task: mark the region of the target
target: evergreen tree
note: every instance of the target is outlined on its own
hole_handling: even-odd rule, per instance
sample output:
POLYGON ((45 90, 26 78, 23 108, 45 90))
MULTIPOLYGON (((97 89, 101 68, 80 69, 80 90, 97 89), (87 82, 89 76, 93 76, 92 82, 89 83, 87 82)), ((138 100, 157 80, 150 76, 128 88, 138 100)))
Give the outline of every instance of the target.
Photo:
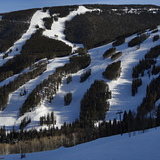
POLYGON ((64 104, 65 106, 70 105, 70 104, 72 100, 72 93, 71 92, 67 93, 64 97, 64 104))

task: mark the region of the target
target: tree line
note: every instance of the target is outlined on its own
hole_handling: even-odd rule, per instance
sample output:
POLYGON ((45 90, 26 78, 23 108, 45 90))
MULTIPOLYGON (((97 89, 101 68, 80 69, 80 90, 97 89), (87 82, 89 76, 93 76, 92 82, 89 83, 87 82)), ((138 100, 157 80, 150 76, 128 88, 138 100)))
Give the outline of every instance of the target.
POLYGON ((24 130, 16 131, 14 128, 6 134, 5 126, 0 129, 0 154, 8 154, 36 152, 40 151, 51 150, 57 148, 61 146, 69 147, 94 140, 98 138, 112 136, 112 135, 128 133, 129 136, 131 136, 131 133, 136 134, 135 130, 136 131, 140 131, 145 132, 147 129, 155 127, 160 126, 160 105, 159 105, 155 116, 148 116, 143 117, 135 113, 130 110, 128 112, 124 111, 123 117, 121 121, 115 119, 111 121, 102 121, 95 127, 94 122, 84 126, 81 121, 77 119, 72 123, 69 124, 65 123, 63 125, 60 129, 54 127, 50 127, 47 129, 40 129, 38 132, 36 129, 28 130, 30 131, 24 130))

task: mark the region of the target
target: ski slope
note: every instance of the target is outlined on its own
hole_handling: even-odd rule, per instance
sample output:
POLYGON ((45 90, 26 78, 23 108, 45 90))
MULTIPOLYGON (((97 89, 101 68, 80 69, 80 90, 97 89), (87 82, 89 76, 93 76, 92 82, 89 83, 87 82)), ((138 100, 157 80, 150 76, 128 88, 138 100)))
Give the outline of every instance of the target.
MULTIPOLYGON (((63 159, 72 160, 143 160, 141 159, 148 160, 159 160, 160 158, 160 154, 159 150, 160 146, 159 140, 160 142, 160 128, 150 130, 145 133, 140 132, 142 131, 137 132, 135 136, 133 136, 129 137, 128 134, 112 136, 110 137, 98 139, 94 141, 78 145, 73 147, 67 148, 62 147, 58 149, 50 151, 39 152, 35 153, 26 154, 26 158, 23 159, 28 160, 36 160, 34 159, 43 160, 52 160, 50 159, 59 160, 65 160, 63 159)), ((14 155, 0 156, 0 160, 2 158, 4 158, 5 160, 20 159, 21 155, 18 154, 14 155)))
MULTIPOLYGON (((103 59, 103 53, 108 49, 112 47, 112 43, 107 44, 98 48, 94 48, 88 51, 91 57, 91 64, 86 68, 72 75, 72 81, 70 84, 66 84, 66 78, 63 79, 63 82, 52 103, 49 103, 45 100, 31 112, 26 113, 23 117, 18 117, 19 109, 33 89, 37 85, 45 79, 54 72, 56 68, 62 66, 69 61, 69 56, 61 58, 57 58, 50 60, 46 70, 43 74, 36 78, 31 80, 27 83, 11 94, 6 108, 4 111, 0 111, 0 126, 5 125, 7 129, 11 129, 13 125, 17 128, 25 116, 31 118, 31 123, 25 128, 28 129, 35 128, 40 129, 39 122, 39 118, 53 111, 56 117, 56 126, 60 128, 64 122, 71 123, 77 118, 79 118, 80 106, 80 102, 84 95, 86 91, 94 81, 96 79, 101 79, 107 82, 112 93, 112 98, 113 99, 109 100, 111 105, 109 110, 106 114, 106 120, 112 120, 115 118, 119 118, 116 114, 119 109, 123 111, 132 109, 130 110, 136 111, 137 107, 141 102, 144 96, 146 91, 146 87, 149 83, 153 77, 148 77, 147 72, 142 79, 142 86, 138 88, 138 93, 133 98, 131 95, 132 69, 144 56, 150 48, 155 46, 159 44, 160 40, 153 42, 152 41, 153 36, 159 34, 160 36, 160 26, 159 28, 159 32, 150 35, 148 39, 142 43, 140 49, 137 50, 137 47, 128 48, 128 42, 137 35, 136 34, 126 38, 126 42, 120 46, 116 47, 117 51, 122 51, 123 55, 117 60, 121 60, 122 68, 121 76, 117 80, 109 81, 103 78, 102 73, 108 65, 112 63, 111 59, 103 59), (84 82, 80 84, 80 75, 88 69, 91 69, 91 76, 84 82), (73 99, 70 105, 64 107, 64 97, 68 92, 72 92, 73 97, 71 98, 73 99), (24 97, 20 96, 20 92, 23 87, 27 88, 28 92, 24 97)), ((20 49, 25 42, 36 30, 36 25, 38 25, 45 30, 43 33, 44 35, 49 37, 55 39, 54 35, 58 35, 58 39, 73 47, 75 45, 79 46, 79 45, 71 43, 65 40, 65 36, 63 32, 65 27, 65 21, 71 19, 78 14, 83 14, 89 11, 90 12, 95 10, 87 10, 84 6, 80 6, 76 11, 72 11, 68 16, 63 18, 59 18, 57 22, 53 22, 52 26, 50 30, 45 29, 44 24, 42 20, 45 17, 49 17, 48 11, 44 12, 39 10, 33 15, 30 26, 27 32, 23 35, 21 39, 16 42, 12 48, 13 50, 18 47, 20 51, 20 49)), ((7 84, 9 80, 13 80, 15 76, 14 76, 0 83, 0 86, 7 84)), ((4 64, 4 60, 1 57, 0 64, 4 64)), ((157 59, 157 64, 160 64, 160 58, 157 59)), ((14 55, 19 53, 12 52, 14 55)), ((9 58, 13 58, 12 54, 9 58)), ((151 33, 151 30, 146 32, 151 33)))
MULTIPOLYGON (((55 69, 69 62, 69 55, 68 57, 58 58, 57 58, 50 60, 46 70, 43 74, 36 78, 31 80, 27 83, 11 94, 10 93, 8 104, 5 110, 4 111, 0 111, 0 126, 1 126, 5 125, 9 130, 13 125, 18 128, 19 124, 20 124, 24 117, 29 116, 32 120, 32 122, 28 128, 37 127, 39 126, 39 122, 38 122, 40 117, 45 115, 50 112, 54 110, 52 106, 51 108, 44 102, 39 106, 32 112, 25 115, 19 118, 18 116, 19 114, 19 109, 22 105, 35 86, 42 82, 45 78, 46 80, 50 74, 54 73, 55 69), (19 96, 22 88, 25 88, 23 87, 27 88, 28 92, 25 96, 21 97, 19 96)), ((31 20, 29 29, 22 36, 19 40, 15 42, 13 46, 6 51, 7 52, 11 49, 14 51, 5 59, 3 59, 3 54, 0 55, 0 65, 2 65, 14 56, 21 53, 20 52, 22 47, 25 43, 31 36, 33 34, 36 32, 36 26, 40 26, 39 27, 44 29, 44 36, 55 39, 54 35, 58 35, 58 40, 62 41, 68 45, 72 46, 73 50, 73 51, 79 47, 83 47, 83 45, 81 45, 73 44, 65 40, 65 36, 63 32, 65 28, 65 23, 67 20, 71 20, 72 18, 78 14, 83 14, 87 12, 91 12, 97 10, 97 9, 94 10, 88 9, 83 6, 79 6, 79 8, 75 11, 71 12, 68 16, 63 18, 59 18, 58 22, 54 22, 52 26, 51 30, 47 30, 44 26, 43 18, 48 17, 50 17, 48 11, 44 12, 42 10, 38 10, 33 16, 31 20)), ((0 81, 0 86, 7 85, 9 82, 14 80, 18 75, 19 74, 17 74, 1 82, 0 81)), ((21 73, 29 71, 29 69, 26 70, 21 73)))

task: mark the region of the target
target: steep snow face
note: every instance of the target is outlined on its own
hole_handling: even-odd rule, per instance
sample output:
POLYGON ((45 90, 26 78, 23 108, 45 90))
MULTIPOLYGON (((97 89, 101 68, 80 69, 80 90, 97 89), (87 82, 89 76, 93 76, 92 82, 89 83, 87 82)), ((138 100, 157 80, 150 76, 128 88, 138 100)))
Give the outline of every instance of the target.
MULTIPOLYGON (((160 128, 157 128, 157 130, 150 130, 150 131, 143 134, 141 132, 137 132, 135 136, 133 136, 129 137, 127 133, 122 136, 118 135, 110 137, 104 138, 99 139, 94 141, 78 145, 73 147, 67 148, 62 147, 58 149, 52 151, 48 151, 36 153, 26 154, 26 159, 33 160, 37 159, 40 160, 48 160, 52 159, 61 160, 67 159, 68 160, 99 160, 107 160, 105 159, 112 160, 143 160, 141 159, 150 160, 159 160, 160 155, 159 151, 160 145, 159 140, 160 142, 160 128)), ((0 156, 5 158, 5 160, 20 159, 21 155, 18 154, 14 155, 0 156)))

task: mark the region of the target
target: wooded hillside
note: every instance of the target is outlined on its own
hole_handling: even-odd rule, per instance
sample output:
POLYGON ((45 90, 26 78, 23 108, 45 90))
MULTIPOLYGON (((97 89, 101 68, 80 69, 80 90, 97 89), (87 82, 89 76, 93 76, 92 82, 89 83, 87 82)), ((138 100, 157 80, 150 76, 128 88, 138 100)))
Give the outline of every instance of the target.
MULTIPOLYGON (((143 30, 151 28, 160 24, 160 10, 156 13, 148 12, 147 8, 153 7, 154 6, 128 5, 118 5, 120 6, 114 5, 84 5, 88 8, 98 8, 102 10, 100 12, 96 11, 91 13, 87 13, 82 15, 78 15, 75 17, 70 21, 66 22, 66 27, 65 31, 66 37, 69 41, 76 43, 83 43, 87 48, 91 48, 99 46, 105 44, 114 40, 119 37, 123 36, 127 36, 137 32, 143 31, 143 30), (128 11, 132 8, 133 9, 140 9, 143 11, 138 14, 135 14, 130 12, 125 12, 123 11, 128 7, 128 11), (143 9, 145 6, 146 10, 143 9)), ((159 9, 160 8, 156 6, 156 8, 158 8, 159 9)))

